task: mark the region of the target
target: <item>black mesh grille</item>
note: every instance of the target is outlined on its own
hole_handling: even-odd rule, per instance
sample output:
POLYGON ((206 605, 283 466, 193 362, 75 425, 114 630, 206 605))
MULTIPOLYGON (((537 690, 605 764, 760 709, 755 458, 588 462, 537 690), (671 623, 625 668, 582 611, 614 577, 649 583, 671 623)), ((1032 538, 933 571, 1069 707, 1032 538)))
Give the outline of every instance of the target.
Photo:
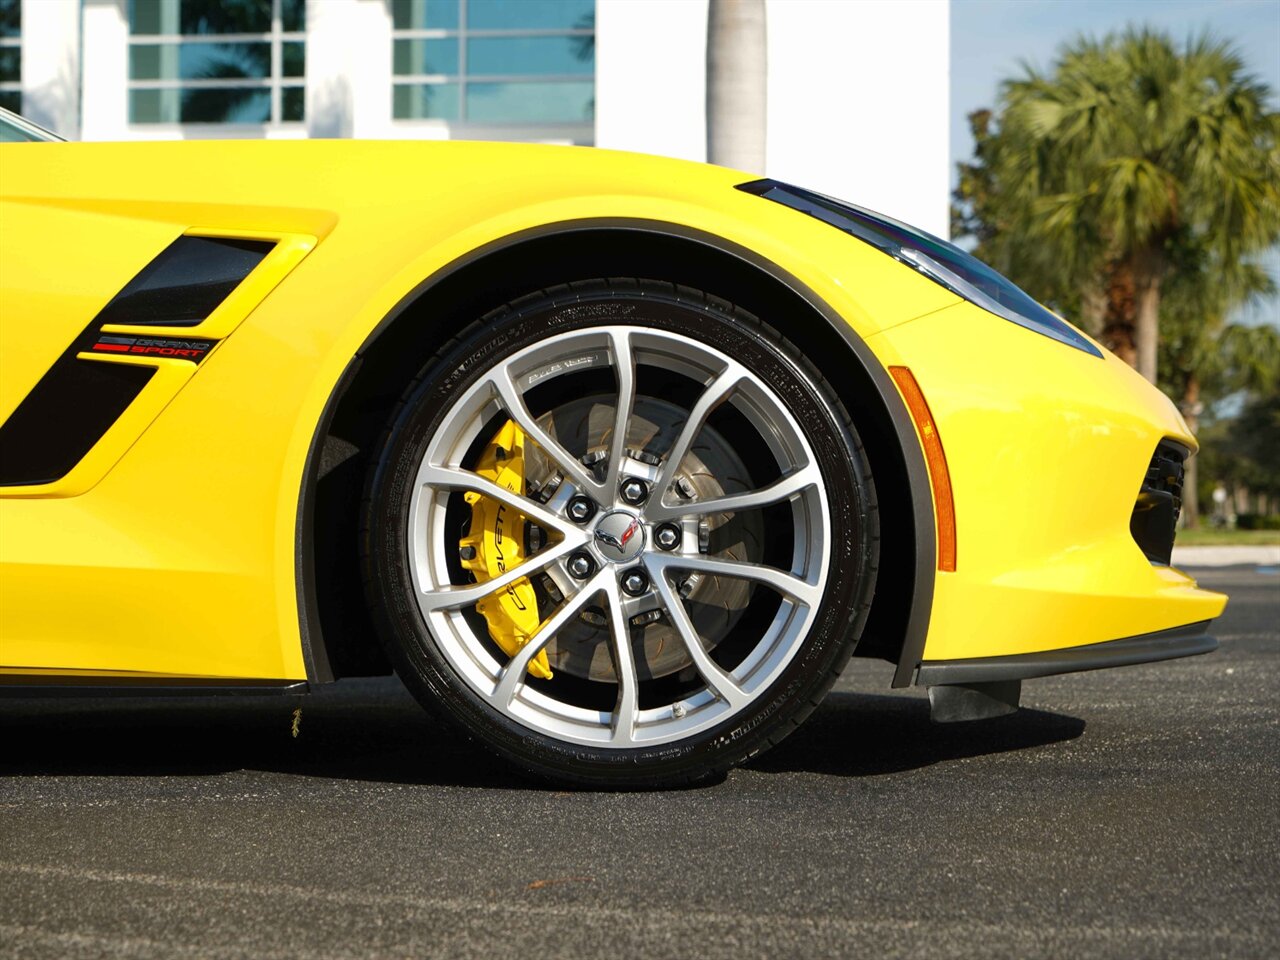
POLYGON ((1131 532, 1135 540, 1151 562, 1166 565, 1170 562, 1182 500, 1184 464, 1188 451, 1179 445, 1165 440, 1157 448, 1147 469, 1131 518, 1131 532))

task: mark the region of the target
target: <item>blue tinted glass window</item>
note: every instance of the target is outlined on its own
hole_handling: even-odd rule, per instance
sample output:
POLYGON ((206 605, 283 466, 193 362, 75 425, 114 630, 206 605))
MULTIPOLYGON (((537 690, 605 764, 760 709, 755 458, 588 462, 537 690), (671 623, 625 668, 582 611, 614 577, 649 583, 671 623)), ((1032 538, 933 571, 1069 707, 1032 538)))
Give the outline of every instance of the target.
POLYGON ((22 70, 21 28, 22 0, 0 0, 0 106, 17 113, 21 113, 22 103, 21 80, 22 70))
POLYGON ((271 74, 271 46, 269 42, 251 43, 201 43, 142 44, 133 45, 130 50, 130 79, 220 79, 266 78, 271 74))
POLYGON ((398 39, 394 41, 393 54, 394 72, 398 75, 430 74, 449 75, 457 74, 459 70, 459 39, 454 37, 435 39, 398 39))
POLYGON ((456 82, 431 84, 401 84, 395 86, 393 97, 393 118, 398 119, 426 119, 457 120, 460 115, 460 85, 456 82))
POLYGON ((130 121, 136 123, 267 123, 271 118, 271 92, 266 88, 246 88, 196 88, 135 89, 130 92, 130 121))
POLYGON ((282 66, 282 74, 286 77, 303 77, 305 73, 305 42, 283 42, 281 46, 282 66))
POLYGON ((306 0, 128 0, 130 121, 134 123, 270 123, 302 120, 304 112, 306 0), (272 55, 278 43, 279 57, 272 55))
POLYGON ((305 89, 301 87, 287 87, 282 90, 282 120, 288 122, 296 122, 305 120, 305 89))
POLYGON ((21 34, 21 0, 0 0, 0 39, 7 38, 18 38, 21 34))
POLYGON ((0 82, 18 83, 21 78, 21 47, 16 45, 0 47, 0 82))
POLYGON ((265 33, 271 30, 271 0, 130 0, 129 9, 130 32, 134 34, 165 34, 204 35, 224 33, 265 33))
POLYGON ((595 0, 468 0, 467 7, 468 28, 476 30, 487 29, 568 29, 593 27, 594 22, 595 0))
POLYGON ((393 28, 399 30, 413 29, 454 30, 459 28, 460 8, 458 0, 393 0, 391 5, 393 28))
POLYGON ((393 116, 398 119, 438 119, 477 122, 488 125, 588 124, 594 113, 594 30, 595 0, 389 0, 393 24, 393 116))
POLYGON ((575 35, 556 36, 494 37, 477 37, 468 39, 467 50, 468 73, 475 75, 576 75, 591 76, 594 72, 594 51, 592 46, 583 42, 586 38, 575 35))
POLYGON ((594 84, 590 82, 561 83, 549 82, 525 82, 491 83, 477 82, 467 84, 466 108, 467 118, 478 122, 499 123, 523 122, 564 123, 590 122, 593 118, 594 102, 594 84))
POLYGON ((305 30, 305 20, 306 0, 281 0, 281 30, 287 32, 300 32, 305 30))

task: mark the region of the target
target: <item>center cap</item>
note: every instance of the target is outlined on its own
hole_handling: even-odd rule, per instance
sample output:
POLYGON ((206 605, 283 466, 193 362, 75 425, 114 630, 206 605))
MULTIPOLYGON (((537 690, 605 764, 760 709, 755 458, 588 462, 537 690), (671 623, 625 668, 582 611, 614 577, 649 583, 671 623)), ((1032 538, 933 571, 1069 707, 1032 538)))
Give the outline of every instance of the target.
POLYGON ((600 553, 607 559, 616 563, 627 562, 636 558, 643 550, 645 539, 644 528, 638 517, 625 511, 614 511, 603 517, 598 524, 594 532, 595 544, 600 553))

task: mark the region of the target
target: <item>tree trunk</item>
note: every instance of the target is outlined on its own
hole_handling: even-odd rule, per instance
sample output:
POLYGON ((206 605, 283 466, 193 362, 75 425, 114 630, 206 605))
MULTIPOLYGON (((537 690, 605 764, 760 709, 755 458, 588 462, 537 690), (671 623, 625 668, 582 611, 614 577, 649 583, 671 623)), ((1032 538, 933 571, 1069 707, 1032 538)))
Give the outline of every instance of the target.
POLYGON ((1135 342, 1137 358, 1136 370, 1152 383, 1157 383, 1157 354, 1159 338, 1159 313, 1162 277, 1164 270, 1163 254, 1159 249, 1149 248, 1137 252, 1133 259, 1133 271, 1136 305, 1135 342))
MULTIPOLYGON (((1185 529, 1196 529, 1199 525, 1198 480, 1197 455, 1193 454, 1185 463, 1184 470, 1182 504, 1182 514, 1185 529)), ((1191 373, 1186 381, 1181 407, 1181 411, 1190 431, 1194 435, 1198 432, 1199 417, 1202 407, 1200 400, 1200 386, 1197 374, 1191 373)))
POLYGON ((708 18, 707 63, 707 137, 709 162, 763 175, 765 168, 766 118, 767 96, 766 84, 767 70, 765 0, 710 0, 708 18))
POLYGON ((1081 294, 1081 324, 1090 335, 1097 337, 1101 335, 1105 325, 1107 309, 1107 300, 1106 291, 1099 285, 1095 283, 1085 287, 1081 294))
POLYGON ((1132 266, 1129 261, 1118 261, 1107 264, 1105 282, 1102 294, 1104 301, 1101 337, 1103 343, 1128 365, 1136 367, 1137 355, 1135 343, 1135 293, 1132 266))

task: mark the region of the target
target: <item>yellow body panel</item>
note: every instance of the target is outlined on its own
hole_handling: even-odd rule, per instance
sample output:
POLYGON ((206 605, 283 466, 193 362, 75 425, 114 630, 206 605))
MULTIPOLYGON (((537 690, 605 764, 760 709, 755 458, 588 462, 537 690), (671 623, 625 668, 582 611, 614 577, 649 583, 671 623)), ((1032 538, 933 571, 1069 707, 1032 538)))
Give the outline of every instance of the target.
POLYGON ((381 320, 425 279, 484 245, 549 224, 615 218, 654 220, 711 233, 769 260, 819 295, 885 362, 911 366, 934 411, 957 488, 959 570, 938 577, 927 658, 995 655, 1107 639, 1212 616, 1222 603, 1175 573, 1151 569, 1126 531, 1143 466, 1161 435, 1185 437, 1185 428, 1165 400, 1127 372, 985 314, 875 250, 809 217, 732 189, 745 175, 711 167, 594 150, 490 144, 315 142, 0 145, 0 413, 6 416, 62 349, 143 265, 183 231, 296 238, 291 268, 255 295, 246 315, 219 331, 229 334, 158 412, 130 424, 127 447, 91 486, 75 492, 0 487, 0 668, 242 678, 304 679, 296 593, 297 512, 306 456, 323 409, 348 363, 381 320), (1082 499, 1076 452, 1097 456, 1098 496, 1082 499), (13 349, 36 330, 38 343, 13 349), (30 318, 53 317, 44 332, 30 318))
POLYGON ((182 231, 173 224, 139 220, 129 217, 12 202, 10 191, 15 176, 8 170, 7 152, 0 168, 0 250, 0 423, 4 422, 91 318, 121 289, 121 277, 131 278, 182 231))
POLYGON ((876 336, 869 343, 886 362, 909 364, 926 394, 945 447, 956 509, 957 570, 937 574, 925 660, 943 660, 1024 653, 1112 640, 1210 619, 1223 612, 1225 596, 1197 589, 1194 581, 1177 570, 1151 565, 1129 533, 1129 520, 1143 475, 1159 440, 1172 438, 1194 448, 1195 442, 1172 402, 1111 353, 1101 360, 1060 344, 964 303, 876 336))

